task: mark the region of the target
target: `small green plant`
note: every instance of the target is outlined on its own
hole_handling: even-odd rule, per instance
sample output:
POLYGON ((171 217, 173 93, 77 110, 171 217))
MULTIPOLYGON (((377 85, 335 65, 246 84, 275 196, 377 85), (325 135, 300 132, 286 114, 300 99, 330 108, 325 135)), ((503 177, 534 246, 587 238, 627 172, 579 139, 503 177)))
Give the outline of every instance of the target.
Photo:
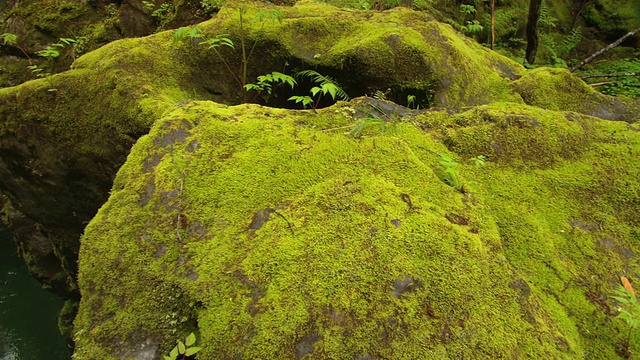
POLYGON ((64 47, 64 44, 60 43, 57 43, 49 45, 43 50, 38 51, 35 53, 39 56, 44 57, 48 59, 54 59, 59 57, 60 53, 61 52, 57 49, 64 47))
POLYGON ((196 341, 196 337, 194 333, 189 334, 184 341, 178 340, 177 344, 170 352, 168 356, 164 354, 163 359, 168 360, 187 359, 187 357, 193 356, 201 350, 201 348, 194 346, 196 341))
POLYGON ((385 135, 389 134, 394 135, 399 131, 400 123, 400 119, 395 113, 387 114, 381 107, 374 105, 369 105, 372 107, 367 111, 368 116, 360 119, 356 122, 353 128, 349 133, 351 135, 355 137, 360 137, 364 129, 368 127, 377 127, 379 130, 381 135, 385 135))
POLYGON ((476 8, 472 5, 461 4, 459 8, 459 11, 464 14, 466 15, 475 14, 476 12, 476 8))
POLYGON ((439 155, 440 159, 440 164, 444 167, 444 171, 442 174, 442 179, 445 183, 459 191, 462 192, 463 188, 463 184, 461 180, 460 173, 457 167, 460 164, 454 160, 450 157, 446 155, 439 155))
MULTIPOLYGON (((471 181, 464 181, 461 177, 458 167, 459 163, 452 158, 446 155, 439 155, 440 163, 444 169, 437 174, 445 183, 462 193, 467 193, 469 185, 475 184, 477 182, 471 181)), ((468 160, 469 162, 479 167, 486 165, 486 159, 483 155, 479 155, 468 160)))
POLYGON ((161 21, 164 21, 168 16, 172 9, 171 10, 172 5, 169 3, 164 3, 156 8, 156 4, 154 2, 146 1, 142 1, 143 5, 147 10, 152 11, 151 16, 157 18, 161 21))
POLYGON ((486 163, 486 157, 483 155, 479 155, 470 159, 469 158, 469 162, 477 166, 477 167, 481 167, 485 165, 486 163))
POLYGON ((297 73, 295 77, 305 77, 310 79, 317 86, 313 86, 310 90, 311 96, 291 96, 288 100, 303 104, 303 108, 309 105, 316 109, 322 96, 329 95, 333 100, 340 99, 348 101, 349 97, 337 83, 333 78, 319 74, 318 72, 311 70, 304 70, 297 73), (314 96, 316 98, 315 103, 313 100, 314 96))
POLYGON ((286 84, 290 85, 292 90, 297 83, 294 78, 288 75, 275 71, 270 74, 262 75, 257 77, 257 81, 254 85, 254 83, 245 84, 244 87, 247 91, 252 90, 257 91, 259 95, 263 96, 264 100, 268 101, 269 96, 272 94, 272 90, 273 86, 277 86, 279 84, 286 84))
MULTIPOLYGON (((243 7, 239 9, 240 38, 242 57, 240 75, 236 75, 236 72, 232 70, 229 64, 224 58, 218 50, 218 47, 225 46, 235 48, 234 43, 226 34, 221 34, 217 35, 213 38, 204 40, 199 44, 209 46, 209 49, 213 49, 217 55, 240 86, 243 96, 244 102, 247 102, 247 90, 245 86, 247 84, 248 68, 248 64, 259 41, 259 37, 255 39, 250 49, 248 49, 246 39, 248 35, 245 29, 245 15, 246 11, 243 7)), ((280 22, 284 19, 284 15, 280 10, 273 9, 259 11, 253 18, 257 20, 261 23, 259 30, 261 32, 267 21, 280 22)), ((175 31, 174 36, 174 43, 177 43, 186 37, 204 39, 204 37, 196 27, 192 29, 186 28, 181 28, 175 31)))
POLYGON ((201 0, 201 5, 204 10, 208 12, 212 12, 217 11, 222 7, 223 1, 224 0, 201 0))
POLYGON ((363 118, 357 121, 356 124, 350 133, 352 136, 357 137, 361 136, 363 130, 367 127, 378 127, 381 135, 391 134, 392 135, 397 134, 399 127, 400 122, 399 117, 394 114, 389 115, 385 115, 382 117, 374 116, 363 118))
POLYGON ((185 38, 198 39, 202 39, 203 35, 200 32, 199 27, 196 26, 192 27, 181 27, 175 30, 173 40, 174 45, 176 45, 185 38))
POLYGON ((3 41, 3 45, 15 45, 18 39, 18 36, 14 34, 10 33, 4 33, 0 35, 0 37, 3 41))
POLYGON ((380 100, 387 100, 387 96, 391 93, 391 88, 387 88, 387 90, 386 91, 376 90, 373 95, 373 98, 380 100))
POLYGON ((640 304, 637 299, 635 292, 631 284, 627 278, 621 275, 621 280, 622 284, 615 291, 615 295, 611 297, 618 301, 621 305, 618 309, 619 313, 616 317, 626 322, 629 327, 629 330, 624 344, 625 346, 625 352, 630 356, 630 342, 632 331, 640 327, 640 304))
POLYGON ((451 25, 456 29, 460 31, 465 34, 480 33, 484 28, 477 19, 466 20, 468 17, 475 16, 476 12, 476 8, 472 5, 461 4, 459 10, 463 17, 461 21, 464 25, 457 21, 453 19, 448 19, 444 20, 451 25))
POLYGON ((72 43, 68 40, 74 40, 72 39, 62 38, 60 42, 53 44, 49 45, 43 50, 37 51, 36 54, 47 59, 47 65, 45 66, 31 65, 27 67, 37 78, 46 78, 48 82, 50 87, 47 91, 52 92, 58 92, 53 82, 52 73, 49 69, 53 68, 53 61, 61 55, 59 49, 64 47, 66 43, 67 44, 72 43))
POLYGON ((228 34, 219 34, 209 39, 203 40, 205 36, 201 33, 199 28, 196 26, 191 28, 187 27, 182 27, 175 30, 173 40, 174 44, 177 44, 184 39, 187 38, 200 40, 197 44, 205 46, 209 49, 213 50, 216 55, 223 63, 229 72, 240 86, 242 86, 244 91, 244 83, 237 77, 235 72, 231 68, 229 64, 221 54, 218 48, 222 46, 233 48, 235 48, 233 41, 228 36, 228 34))
POLYGON ((62 38, 59 40, 66 45, 70 45, 70 57, 74 60, 85 52, 85 48, 89 38, 82 36, 74 38, 62 38))
MULTIPOLYGON (((242 88, 245 103, 247 101, 246 96, 246 90, 243 86, 247 83, 248 67, 248 63, 258 43, 258 37, 254 42, 249 52, 247 54, 247 47, 245 41, 247 34, 245 33, 243 16, 246 10, 242 8, 239 10, 240 28, 240 36, 242 52, 242 88)), ((264 27, 265 23, 268 21, 275 22, 275 21, 282 22, 284 15, 281 11, 274 9, 267 10, 261 10, 253 17, 260 22, 260 32, 264 27)))
POLYGON ((407 98, 407 108, 412 108, 412 105, 416 110, 419 109, 419 105, 416 104, 416 96, 414 95, 408 95, 407 98))
POLYGON ((305 109, 314 104, 314 103, 313 99, 309 96, 292 96, 287 100, 292 101, 293 101, 297 104, 301 103, 303 105, 303 109, 305 109))
POLYGON ((31 58, 23 48, 18 45, 18 37, 16 34, 10 33, 2 33, 4 34, 0 34, 0 38, 2 41, 2 45, 14 46, 15 47, 19 49, 26 57, 29 61, 31 64, 31 58))

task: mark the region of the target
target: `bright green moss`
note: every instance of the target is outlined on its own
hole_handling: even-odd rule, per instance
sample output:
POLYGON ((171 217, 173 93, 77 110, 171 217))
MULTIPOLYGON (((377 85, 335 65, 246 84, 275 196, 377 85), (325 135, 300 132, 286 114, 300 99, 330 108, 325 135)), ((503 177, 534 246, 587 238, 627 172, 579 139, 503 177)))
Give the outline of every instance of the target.
MULTIPOLYGON (((435 106, 447 107, 403 119, 397 136, 384 137, 369 129, 358 140, 345 134, 356 120, 352 107, 363 106, 365 99, 316 111, 289 111, 250 105, 231 107, 191 98, 237 101, 238 85, 213 53, 188 41, 174 46, 171 32, 112 43, 75 61, 74 70, 52 78, 63 97, 48 92, 46 79, 0 91, 3 100, 1 135, 23 134, 29 140, 34 132, 57 145, 25 172, 37 174, 45 163, 58 168, 69 165, 65 150, 74 147, 80 165, 93 164, 91 155, 120 154, 110 165, 122 160, 134 138, 152 128, 151 133, 139 139, 114 182, 111 197, 86 229, 81 249, 79 281, 83 297, 75 328, 78 359, 128 358, 144 343, 157 355, 172 347, 175 340, 197 329, 203 358, 398 358, 613 358, 620 325, 611 319, 613 303, 607 296, 620 274, 640 276, 636 256, 638 252, 638 126, 590 117, 636 121, 637 103, 600 96, 566 71, 539 69, 530 72, 460 36, 450 28, 403 8, 383 13, 346 11, 308 1, 284 10, 284 23, 246 22, 249 43, 259 39, 251 71, 264 73, 262 67, 279 69, 289 60, 315 65, 345 77, 337 80, 370 91, 381 85, 398 84, 433 90, 435 106), (455 157, 468 191, 464 195, 439 180, 439 154, 455 157), (476 155, 487 155, 490 164, 481 169, 465 162, 476 155), (319 34, 317 44, 299 39, 301 34, 319 34)), ((238 46, 238 4, 246 5, 248 19, 262 6, 237 3, 200 27, 208 36, 229 32, 238 46)), ((239 49, 222 52, 238 69, 239 49)))
POLYGON ((627 98, 618 98, 600 94, 565 69, 539 68, 530 71, 521 78, 513 83, 513 88, 522 98, 526 104, 552 110, 573 111, 610 120, 621 120, 630 122, 637 121, 639 106, 635 100, 627 98))
MULTIPOLYGON (((493 138, 507 137, 515 139, 501 145, 511 158, 496 156, 485 169, 462 164, 461 172, 465 179, 478 181, 470 198, 446 186, 435 174, 438 153, 449 153, 441 142, 410 124, 403 124, 397 137, 374 136, 356 140, 337 131, 324 131, 353 123, 338 106, 317 112, 289 112, 252 106, 226 107, 202 102, 188 104, 167 115, 137 145, 117 177, 112 197, 86 231, 82 249, 80 283, 86 292, 75 329, 107 334, 115 330, 123 343, 131 345, 136 333, 163 334, 166 347, 173 341, 171 329, 190 332, 196 319, 205 358, 292 358, 306 354, 310 358, 325 358, 369 356, 386 358, 535 357, 572 358, 584 356, 613 356, 617 329, 602 306, 623 258, 602 248, 600 237, 609 231, 599 229, 586 214, 602 204, 585 194, 602 189, 595 175, 601 167, 591 161, 592 151, 608 139, 610 131, 618 125, 590 118, 590 123, 568 119, 565 114, 510 104, 510 112, 497 105, 477 108, 450 118, 461 129, 481 128, 493 138), (538 144, 554 160, 548 162, 515 150, 540 131, 540 138, 579 138, 578 147, 538 144), (534 117, 540 124, 535 127, 509 120, 517 114, 534 117), (170 283, 178 303, 162 302, 167 287, 170 283), (173 324, 165 315, 178 312, 188 320, 173 324), (116 298, 120 310, 103 309, 116 298), (184 224, 175 223, 178 213, 186 219, 184 224), (114 310, 116 317, 103 317, 114 310)), ((118 353, 112 342, 87 333, 77 338, 80 351, 118 353)), ((635 220, 617 216, 625 204, 613 202, 608 206, 620 225, 635 220)), ((617 246, 636 248, 618 225, 617 246)), ((609 151, 624 162, 630 155, 618 151, 627 146, 620 142, 609 151)), ((632 131, 619 129, 634 145, 639 137, 632 131)))

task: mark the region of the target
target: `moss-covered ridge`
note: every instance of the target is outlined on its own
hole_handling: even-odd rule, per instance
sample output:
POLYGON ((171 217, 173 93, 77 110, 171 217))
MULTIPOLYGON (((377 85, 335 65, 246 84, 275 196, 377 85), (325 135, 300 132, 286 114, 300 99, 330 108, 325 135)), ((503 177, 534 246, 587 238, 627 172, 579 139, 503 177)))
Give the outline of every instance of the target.
MULTIPOLYGON (((399 315, 416 313, 418 308, 385 300, 387 287, 416 289, 436 326, 421 325, 413 334, 433 341, 428 349, 439 352, 438 337, 453 357, 471 350, 454 340, 469 335, 489 354, 518 353, 516 335, 528 330, 512 333, 505 319, 524 306, 520 300, 507 302, 504 316, 488 307, 480 311, 505 337, 505 347, 480 329, 479 320, 456 294, 467 293, 491 303, 491 287, 508 300, 533 281, 499 260, 498 225, 510 222, 462 202, 459 194, 442 184, 434 172, 443 145, 429 137, 436 135, 451 150, 464 157, 482 154, 515 173, 531 168, 544 174, 592 153, 589 162, 574 194, 590 204, 595 196, 610 200, 592 209, 614 209, 587 223, 576 209, 574 225, 604 231, 603 218, 614 224, 634 224, 638 186, 615 174, 635 175, 634 159, 618 147, 634 139, 621 124, 601 122, 575 113, 556 113, 524 106, 523 102, 556 110, 584 111, 569 96, 575 88, 545 87, 546 93, 536 93, 534 79, 545 71, 530 72, 458 35, 449 27, 402 8, 383 13, 346 11, 307 1, 283 10, 285 21, 262 25, 252 16, 268 5, 243 2, 247 42, 259 39, 250 68, 249 79, 283 67, 313 68, 337 78, 353 96, 378 89, 413 90, 432 95, 429 105, 450 108, 413 119, 428 134, 411 127, 403 133, 412 139, 367 139, 357 143, 335 131, 319 132, 311 130, 354 125, 348 108, 331 109, 315 115, 254 107, 227 108, 210 103, 185 106, 195 99, 234 103, 241 98, 240 86, 213 52, 188 41, 173 45, 173 32, 115 42, 79 58, 69 72, 0 91, 0 190, 53 243, 52 253, 60 262, 61 273, 50 276, 64 283, 65 291, 72 290, 79 233, 107 197, 114 173, 125 160, 131 145, 154 124, 168 136, 143 138, 139 147, 152 146, 154 153, 143 162, 143 175, 129 165, 122 170, 113 198, 92 227, 100 229, 110 240, 87 240, 81 275, 86 300, 78 323, 79 355, 89 358, 124 357, 139 346, 156 354, 173 340, 171 331, 208 323, 227 295, 251 291, 258 328, 242 320, 232 333, 248 337, 234 350, 278 355, 280 351, 307 351, 316 338, 331 352, 326 314, 333 314, 362 340, 375 355, 402 348, 396 331, 407 328, 399 315), (375 298, 352 309, 373 314, 367 323, 362 313, 346 314, 346 300, 338 301, 335 311, 324 311, 327 305, 313 298, 307 316, 298 303, 263 316, 263 304, 283 302, 287 277, 278 277, 272 265, 261 265, 258 252, 238 261, 246 247, 228 257, 237 273, 210 289, 194 288, 189 282, 220 275, 204 264, 226 269, 227 262, 213 263, 197 248, 176 250, 172 233, 184 239, 197 235, 207 239, 201 243, 214 248, 219 235, 224 247, 241 246, 231 240, 255 229, 254 237, 270 245, 282 225, 298 247, 313 243, 309 236, 295 240, 296 231, 308 234, 325 225, 345 241, 346 257, 371 256, 348 245, 350 238, 364 250, 369 239, 388 259, 410 257, 388 243, 391 238, 407 244, 410 229, 424 239, 443 239, 444 252, 433 251, 405 267, 378 262, 369 269, 356 268, 354 281, 375 298), (434 280, 424 268, 439 272, 460 268, 475 289, 463 282, 434 280), (280 319, 291 315, 295 330, 285 330, 278 343, 262 344, 280 319), (321 218, 324 201, 341 209, 351 222, 341 226, 336 218, 321 218), (449 223, 488 219, 458 236, 449 232, 449 223), (218 175, 218 168, 238 156, 245 161, 219 179, 191 177, 218 175), (200 144, 219 144, 203 162, 190 162, 188 154, 198 154, 200 144), (330 153, 303 157, 317 141, 330 153), (265 162, 255 173, 245 171, 250 161, 265 162), (213 128, 200 130, 201 119, 215 119, 213 128), (151 261, 136 254, 151 251, 160 259, 151 261), (497 274, 484 278, 469 270, 474 266, 484 269, 479 274, 497 274), (385 326, 378 312, 394 314, 385 326), (140 239, 140 243, 114 243, 114 239, 140 239), (453 248, 474 260, 473 264, 454 254, 453 248), (330 192, 339 183, 345 184, 343 194, 330 192), (114 199, 125 194, 133 199, 131 204, 114 199), (265 160, 260 154, 259 147, 274 155, 265 160), (288 163, 300 155, 309 163, 288 163), (205 138, 181 143, 198 133, 205 138), (174 145, 176 155, 167 157, 166 150, 174 145), (385 196, 371 200, 379 187, 385 196), (447 318, 450 304, 460 307, 447 318), (142 210, 133 207, 140 193, 142 210), (520 76, 526 87, 510 82, 520 76), (123 288, 113 289, 114 281, 123 281, 123 288), (371 239, 359 230, 369 226, 371 239), (438 291, 426 294, 426 283, 438 291), (473 328, 472 334, 451 331, 473 328), (131 277, 113 280, 113 273, 131 277), (553 90, 560 100, 548 100, 553 90), (210 201, 219 209, 210 214, 210 201), (367 283, 380 275, 381 283, 367 283), (393 218, 379 221, 384 212, 393 218), (295 139, 300 130, 306 138, 295 139), (179 271, 167 276, 166 269, 179 271), (153 216, 145 212, 153 205, 153 216)), ((237 47, 220 49, 230 65, 240 68, 238 2, 200 26, 207 37, 228 32, 237 47)), ((208 353, 214 353, 239 339, 217 338, 221 323, 201 327, 208 353)), ((617 225, 616 237, 602 242, 624 254, 628 247, 618 239, 634 237, 630 226, 617 225)), ((534 304, 532 311, 549 335, 561 327, 534 304)), ((569 352, 582 352, 574 330, 557 330, 571 344, 569 352)), ((341 260, 329 239, 319 235, 319 248, 341 260)), ((539 354, 555 351, 548 341, 541 346, 525 343, 539 354)), ((339 282, 337 297, 352 291, 355 303, 360 293, 339 282)), ((342 261, 325 265, 337 277, 343 276, 342 261)), ((302 295, 311 291, 311 284, 293 282, 302 295)), ((37 259, 23 243, 24 255, 37 267, 37 259)), ((593 95, 594 107, 610 98, 593 95)), ((630 110, 624 120, 637 122, 637 114, 630 110)), ((601 273, 611 277, 611 267, 603 265, 601 273)), ((228 317, 240 308, 230 303, 228 317)), ((351 338, 351 331, 332 339, 351 338)), ((524 221, 522 229, 537 227, 524 221)))
POLYGON ((472 109, 443 122, 447 112, 431 112, 404 120, 396 136, 381 136, 373 131, 358 140, 342 132, 355 121, 352 108, 347 103, 315 112, 291 112, 248 105, 227 107, 205 102, 191 102, 163 117, 147 136, 140 139, 116 179, 111 198, 87 228, 80 256, 82 303, 76 322, 77 358, 124 358, 167 351, 175 340, 195 329, 202 345, 201 358, 464 358, 580 358, 614 358, 620 323, 611 319, 613 302, 607 297, 620 274, 638 276, 638 184, 634 174, 640 136, 627 125, 569 113, 547 111, 516 104, 498 104, 472 109), (438 154, 447 154, 463 160, 468 156, 456 143, 439 140, 456 123, 457 131, 484 132, 503 150, 488 154, 490 162, 486 168, 460 165, 462 179, 477 181, 470 196, 457 192, 439 180, 438 154), (580 138, 579 145, 537 144, 545 159, 515 149, 540 136, 551 139, 580 138), (513 114, 540 120, 536 127, 510 120, 513 114), (484 120, 468 121, 483 113, 493 114, 484 120), (619 174, 627 182, 623 187, 613 174, 619 174))
POLYGON ((526 104, 552 110, 574 111, 609 120, 619 120, 631 122, 637 121, 640 110, 640 104, 637 100, 630 98, 604 96, 565 69, 539 68, 528 72, 521 78, 513 82, 513 88, 522 98, 526 104))
POLYGON ((112 62, 108 67, 83 68, 81 59, 76 69, 45 79, 29 82, 16 87, 0 89, 0 116, 3 120, 0 124, 0 189, 18 211, 37 223, 38 231, 53 244, 53 253, 38 254, 30 241, 39 241, 28 236, 21 239, 25 258, 36 277, 49 284, 55 283, 56 290, 66 294, 74 288, 75 266, 79 244, 78 239, 84 227, 107 197, 115 173, 124 161, 133 143, 145 133, 166 107, 186 97, 175 79, 183 79, 180 65, 169 61, 153 61, 140 55, 136 44, 153 42, 155 49, 161 49, 159 38, 148 40, 127 40, 111 46, 129 50, 128 62, 116 60, 120 55, 103 50, 87 55, 88 60, 95 54, 104 62, 112 62), (51 256, 60 260, 60 274, 52 273, 49 265, 43 266, 39 260, 51 256), (149 69, 161 71, 167 78, 150 77, 149 69), (66 281, 59 281, 62 273, 66 281))

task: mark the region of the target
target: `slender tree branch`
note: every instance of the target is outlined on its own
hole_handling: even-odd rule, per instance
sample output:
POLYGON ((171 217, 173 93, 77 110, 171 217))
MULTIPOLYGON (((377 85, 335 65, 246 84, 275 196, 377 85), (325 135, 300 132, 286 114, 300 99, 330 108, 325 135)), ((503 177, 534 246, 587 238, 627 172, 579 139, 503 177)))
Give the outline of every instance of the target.
POLYGON ((570 72, 573 72, 595 59, 597 57, 607 52, 621 43, 626 39, 631 36, 633 36, 639 32, 640 32, 640 27, 628 33, 612 43, 596 52, 581 62, 570 69, 570 72))
POLYGON ((602 78, 623 77, 627 77, 640 76, 640 72, 633 72, 629 73, 622 73, 602 74, 593 74, 578 76, 582 79, 595 78, 602 78))
POLYGON ((601 82, 588 84, 588 85, 593 87, 598 86, 607 85, 619 82, 620 81, 608 81, 606 82, 601 82))

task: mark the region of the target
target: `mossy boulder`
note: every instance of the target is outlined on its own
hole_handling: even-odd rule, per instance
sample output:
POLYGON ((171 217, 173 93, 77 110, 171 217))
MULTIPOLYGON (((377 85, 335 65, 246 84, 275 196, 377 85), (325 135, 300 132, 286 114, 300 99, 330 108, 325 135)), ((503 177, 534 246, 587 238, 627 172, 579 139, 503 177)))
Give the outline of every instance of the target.
MULTIPOLYGON (((82 299, 75 325, 76 359, 156 359, 194 330, 202 347, 200 358, 539 358, 614 357, 623 323, 613 320, 615 303, 608 297, 620 274, 637 279, 638 223, 638 102, 598 95, 567 72, 544 69, 530 71, 484 48, 424 14, 405 9, 376 12, 350 11, 302 0, 288 9, 259 3, 231 2, 213 19, 198 26, 206 39, 226 33, 236 48, 218 47, 219 55, 191 39, 174 42, 173 31, 114 42, 79 58, 68 72, 0 91, 0 189, 18 210, 48 234, 72 289, 79 235, 83 231, 78 277, 82 299), (422 112, 368 97, 322 109, 295 111, 250 104, 232 106, 247 97, 239 83, 243 43, 255 49, 247 64, 248 80, 272 71, 313 69, 336 78, 346 92, 355 97, 389 89, 388 98, 402 104, 411 93, 419 96, 422 112), (457 159, 458 187, 452 187, 439 155, 457 159), (277 8, 285 15, 282 22, 257 20, 256 13, 277 8), (479 154, 487 157, 488 165, 480 169, 466 162, 479 154), (371 124, 358 136, 347 133, 366 117, 371 124)), ((280 105, 296 90, 276 90, 265 104, 280 105)))
POLYGON ((633 122, 637 120, 640 112, 640 103, 635 99, 631 98, 604 96, 565 69, 539 68, 530 71, 521 78, 513 82, 514 90, 519 93, 526 104, 553 110, 573 111, 609 120, 615 120, 633 122))
POLYGON ((133 358, 142 351, 158 355, 169 350, 175 340, 195 330, 202 348, 200 358, 436 358, 614 358, 622 322, 612 321, 614 302, 608 297, 619 275, 637 277, 638 230, 638 189, 636 157, 640 151, 640 136, 625 123, 609 122, 592 117, 503 103, 478 107, 450 118, 444 110, 403 118, 394 136, 382 136, 374 127, 357 139, 344 132, 371 103, 363 99, 314 112, 294 112, 251 105, 228 107, 208 102, 189 102, 167 113, 135 146, 115 181, 111 197, 86 229, 80 256, 80 285, 84 296, 76 323, 77 358, 133 358), (439 154, 453 156, 460 161, 459 172, 470 190, 463 195, 440 180, 439 154), (481 169, 463 162, 471 155, 487 154, 490 163, 481 169))
POLYGON ((0 83, 0 87, 13 86, 36 77, 26 67, 35 64, 47 67, 47 71, 55 73, 64 70, 80 55, 95 49, 109 42, 126 37, 146 36, 160 29, 174 28, 203 21, 211 15, 203 9, 201 1, 190 1, 178 0, 167 2, 166 10, 153 16, 155 11, 161 6, 160 2, 152 8, 147 8, 142 0, 110 1, 38 0, 7 0, 0 2, 0 33, 10 33, 19 36, 15 43, 0 43, 0 83), (53 61, 41 57, 36 53, 55 43, 60 43, 60 38, 75 39, 75 43, 57 49, 61 54, 53 61))
MULTIPOLYGON (((237 81, 241 62, 240 35, 245 35, 248 46, 256 45, 253 57, 249 59, 249 80, 289 64, 298 68, 311 67, 335 77, 351 95, 373 94, 377 90, 392 89, 390 98, 402 102, 410 94, 416 95, 421 106, 458 107, 501 100, 519 101, 519 97, 510 90, 509 79, 525 71, 520 66, 456 34, 450 26, 441 24, 426 15, 404 9, 398 9, 385 13, 349 11, 308 1, 289 8, 280 8, 286 18, 281 22, 262 22, 254 18, 257 12, 271 8, 259 3, 245 6, 244 32, 239 31, 239 3, 232 3, 215 18, 199 26, 207 38, 227 31, 237 47, 221 49, 222 58, 212 51, 189 41, 174 43, 173 32, 163 32, 145 38, 116 41, 76 59, 70 71, 10 88, 0 89, 0 113, 5 120, 0 126, 0 150, 2 155, 0 188, 17 210, 33 221, 39 233, 51 239, 53 252, 61 261, 60 270, 68 285, 61 292, 74 288, 73 282, 79 237, 85 225, 105 201, 115 172, 124 161, 130 147, 167 108, 188 99, 212 100, 223 103, 236 103, 242 100, 243 92, 237 81), (221 59, 232 65, 230 72, 221 59), (345 26, 330 26, 334 21, 345 26)), ((37 261, 31 261, 33 271, 40 279, 60 278, 60 274, 41 271, 37 261)), ((22 231, 16 234, 26 249, 42 248, 29 245, 34 231, 22 231)), ((287 93, 276 93, 272 98, 276 104, 286 103, 287 93)), ((26 256, 31 259, 50 258, 51 252, 26 256)))

